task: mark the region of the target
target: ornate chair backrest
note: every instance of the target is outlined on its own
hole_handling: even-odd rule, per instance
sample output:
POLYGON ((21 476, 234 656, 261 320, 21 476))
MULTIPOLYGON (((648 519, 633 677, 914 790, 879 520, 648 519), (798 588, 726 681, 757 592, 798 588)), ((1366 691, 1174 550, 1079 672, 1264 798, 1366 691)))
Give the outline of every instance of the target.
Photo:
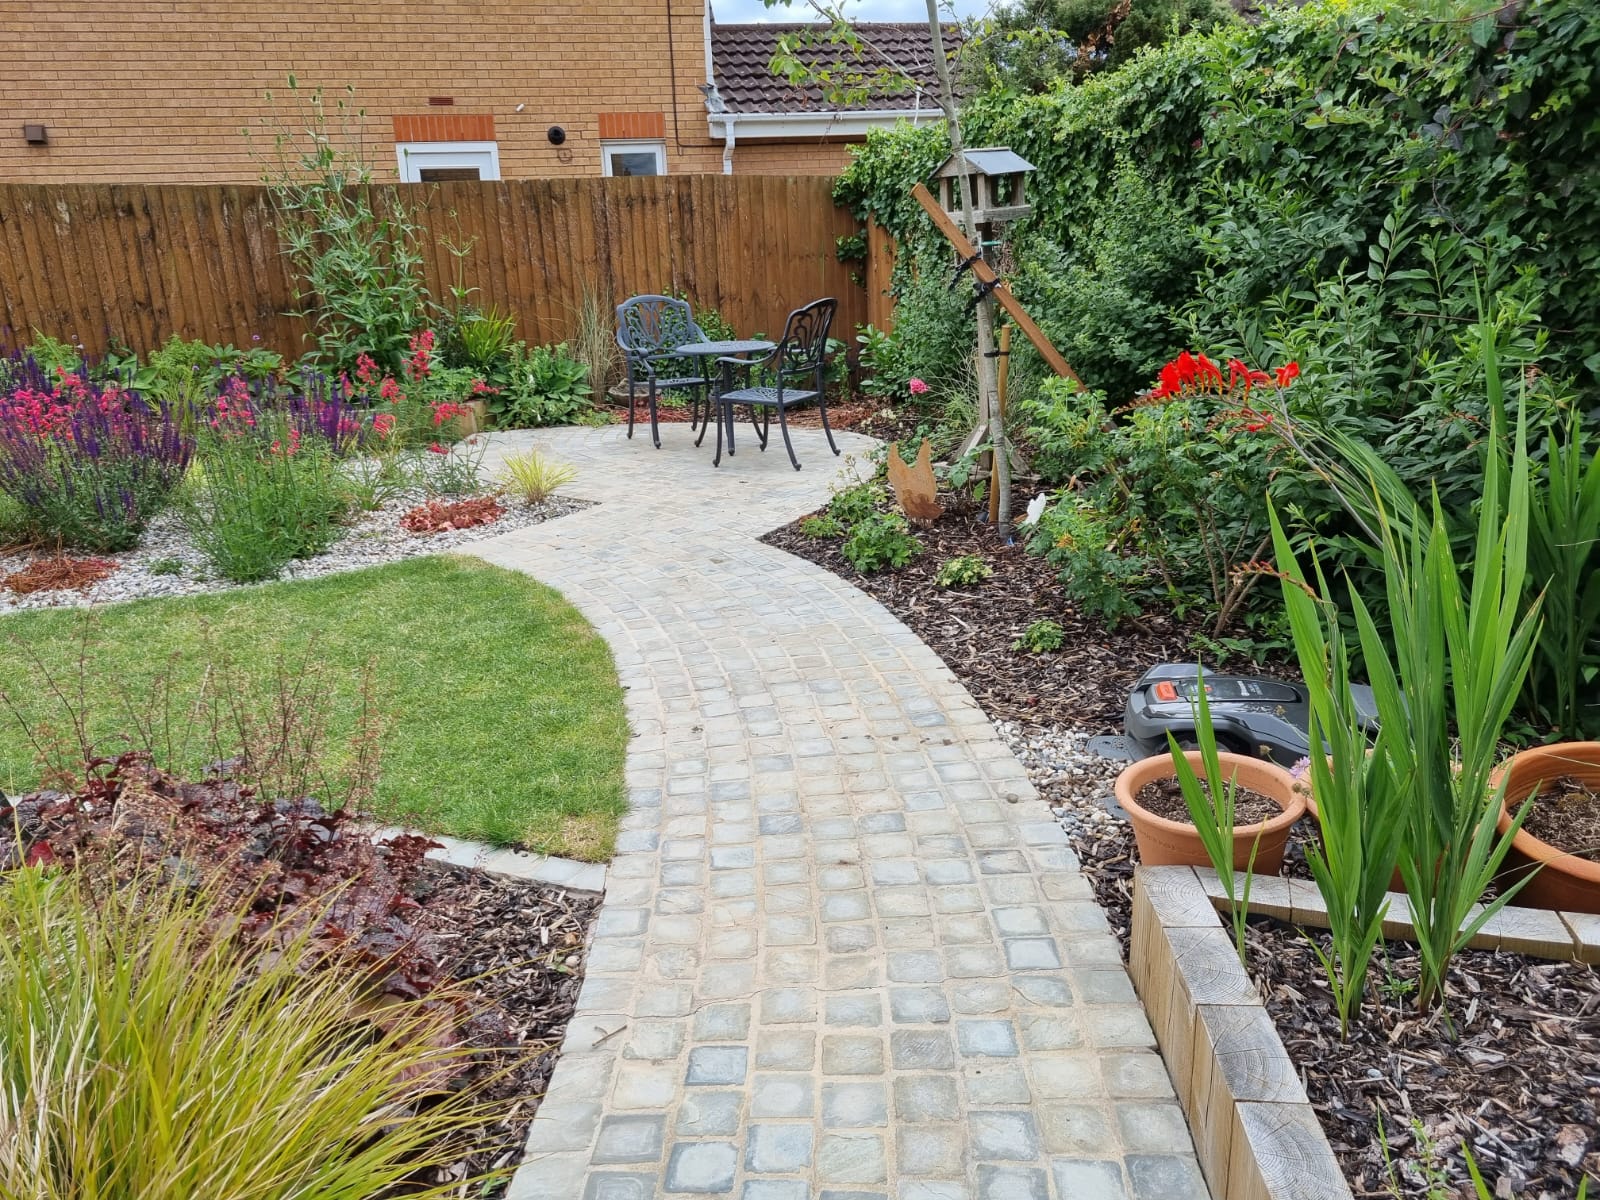
POLYGON ((656 294, 632 297, 617 307, 617 342, 631 360, 639 361, 671 356, 670 352, 677 347, 692 342, 708 340, 694 321, 690 307, 685 301, 656 294))
POLYGON ((837 310, 837 300, 825 297, 790 313, 777 351, 782 373, 787 376, 813 375, 817 390, 821 390, 830 327, 837 310))

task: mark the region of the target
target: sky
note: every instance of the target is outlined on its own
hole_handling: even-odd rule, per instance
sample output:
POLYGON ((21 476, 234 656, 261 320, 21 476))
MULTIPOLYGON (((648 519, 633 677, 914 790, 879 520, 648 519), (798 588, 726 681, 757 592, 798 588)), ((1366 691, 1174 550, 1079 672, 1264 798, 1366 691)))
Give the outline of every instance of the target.
MULTIPOLYGON (((805 3, 768 7, 760 0, 711 0, 716 21, 724 23, 812 20, 818 19, 815 10, 805 3)), ((926 0, 845 0, 845 12, 851 19, 873 21, 926 21, 926 0)), ((948 15, 952 7, 956 16, 963 17, 980 15, 990 9, 990 0, 941 0, 941 11, 948 15)))

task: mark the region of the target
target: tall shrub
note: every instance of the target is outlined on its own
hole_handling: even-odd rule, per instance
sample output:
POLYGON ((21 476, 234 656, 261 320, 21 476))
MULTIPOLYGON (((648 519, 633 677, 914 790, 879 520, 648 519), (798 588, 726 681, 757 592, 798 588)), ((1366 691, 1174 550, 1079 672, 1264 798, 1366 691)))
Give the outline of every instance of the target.
MULTIPOLYGON (((415 205, 395 190, 372 187, 373 172, 364 155, 359 126, 365 112, 351 110, 346 99, 336 100, 331 114, 321 87, 305 96, 303 114, 273 129, 273 152, 266 162, 263 181, 272 192, 280 245, 294 276, 296 301, 311 328, 321 364, 334 371, 354 372, 357 356, 366 352, 391 374, 400 374, 410 337, 423 325, 429 296, 421 271, 423 230, 415 205)), ((292 98, 301 98, 298 81, 291 75, 287 83, 292 98)))

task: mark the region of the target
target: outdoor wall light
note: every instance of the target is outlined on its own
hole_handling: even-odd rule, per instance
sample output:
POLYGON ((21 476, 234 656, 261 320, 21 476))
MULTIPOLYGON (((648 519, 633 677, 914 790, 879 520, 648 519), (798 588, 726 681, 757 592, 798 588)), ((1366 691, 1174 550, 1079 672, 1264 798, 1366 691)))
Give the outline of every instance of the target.
POLYGON ((28 145, 46 145, 48 141, 46 126, 41 123, 30 123, 22 125, 22 130, 25 141, 28 145))
POLYGON ((567 139, 567 133, 561 126, 551 126, 547 131, 547 138, 551 145, 559 147, 564 144, 567 139))

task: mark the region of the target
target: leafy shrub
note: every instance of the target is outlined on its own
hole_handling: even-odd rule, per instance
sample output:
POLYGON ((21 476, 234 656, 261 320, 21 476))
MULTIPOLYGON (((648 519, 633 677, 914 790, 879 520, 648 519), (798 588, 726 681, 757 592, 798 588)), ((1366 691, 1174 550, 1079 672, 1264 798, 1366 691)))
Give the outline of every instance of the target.
POLYGON ((39 540, 94 552, 124 550, 136 545, 148 521, 169 503, 188 466, 194 446, 169 409, 124 392, 114 384, 95 385, 65 371, 48 383, 35 369, 0 396, 0 491, 16 504, 21 533, 39 540))
POLYGON ((972 586, 991 578, 994 572, 981 556, 973 554, 953 557, 941 564, 935 576, 935 585, 943 588, 972 586))
POLYGON ((228 404, 226 397, 218 402, 218 415, 202 437, 197 454, 200 479, 185 495, 181 515, 195 546, 222 577, 238 582, 253 582, 277 577, 289 562, 322 553, 333 541, 350 501, 349 485, 336 464, 335 446, 317 433, 306 435, 281 413, 228 404))
POLYGON ((799 531, 803 536, 819 539, 828 539, 840 537, 844 532, 844 527, 839 519, 829 514, 824 513, 808 517, 800 522, 799 531))
MULTIPOLYGON (((429 295, 422 275, 421 228, 416 206, 404 189, 374 190, 372 168, 363 156, 360 125, 365 113, 352 110, 345 99, 337 99, 331 113, 321 87, 305 96, 304 112, 272 126, 272 154, 264 159, 265 181, 272 195, 280 247, 290 266, 300 311, 311 327, 320 363, 335 373, 354 373, 359 355, 366 353, 391 375, 401 372, 408 341, 423 324, 429 295)), ((301 97, 297 80, 289 76, 290 95, 301 97)))
POLYGON ((1049 618, 1044 618, 1031 623, 1013 645, 1013 649, 1035 654, 1051 653, 1060 649, 1064 645, 1065 631, 1059 623, 1049 618))
POLYGON ((1151 563, 1136 554, 1128 552, 1119 541, 1109 518, 1088 501, 1075 499, 1069 495, 1045 510, 1038 522, 1029 548, 1057 568, 1067 596, 1083 613, 1098 617, 1111 626, 1142 612, 1134 594, 1150 586, 1151 563))
POLYGON ((104 365, 107 372, 144 397, 164 403, 176 411, 187 428, 192 428, 193 417, 232 378, 240 378, 256 390, 271 382, 284 366, 281 354, 258 347, 240 351, 230 344, 214 345, 173 335, 159 348, 150 352, 142 364, 136 354, 109 355, 104 365))
POLYGON ((1229 5, 1212 0, 1022 0, 999 8, 991 26, 973 42, 962 69, 974 86, 990 85, 1014 91, 1048 92, 1064 78, 1081 79, 1092 72, 1113 69, 1131 60, 1137 51, 1192 31, 1203 32, 1236 19, 1229 5))
POLYGON ((590 409, 589 365, 570 357, 565 343, 554 346, 520 347, 513 352, 506 385, 488 400, 498 427, 523 428, 577 423, 590 409))
POLYGON ((1069 593, 1088 611, 1113 621, 1139 613, 1141 596, 1158 595, 1209 615, 1211 636, 1219 635, 1242 618, 1260 577, 1239 569, 1263 556, 1271 544, 1264 505, 1278 446, 1273 432, 1280 392, 1299 374, 1293 363, 1270 375, 1233 360, 1224 368, 1186 351, 1162 369, 1160 381, 1140 402, 1116 414, 1106 412, 1094 396, 1073 395, 1066 380, 1047 382, 1042 403, 1030 407, 1030 440, 1040 448, 1040 462, 1048 477, 1072 464, 1081 491, 1047 511, 1032 545, 1061 567, 1069 593))
POLYGON ((841 548, 845 558, 863 575, 888 567, 896 569, 906 566, 922 549, 921 543, 912 533, 905 517, 897 513, 876 513, 856 523, 841 548))
POLYGON ((888 492, 881 484, 867 480, 836 491, 829 502, 827 512, 841 527, 850 528, 876 514, 880 508, 888 502, 888 492))
POLYGON ((577 471, 573 466, 548 457, 536 449, 507 455, 504 461, 502 481, 508 490, 514 491, 528 506, 542 503, 559 489, 577 478, 577 471))

